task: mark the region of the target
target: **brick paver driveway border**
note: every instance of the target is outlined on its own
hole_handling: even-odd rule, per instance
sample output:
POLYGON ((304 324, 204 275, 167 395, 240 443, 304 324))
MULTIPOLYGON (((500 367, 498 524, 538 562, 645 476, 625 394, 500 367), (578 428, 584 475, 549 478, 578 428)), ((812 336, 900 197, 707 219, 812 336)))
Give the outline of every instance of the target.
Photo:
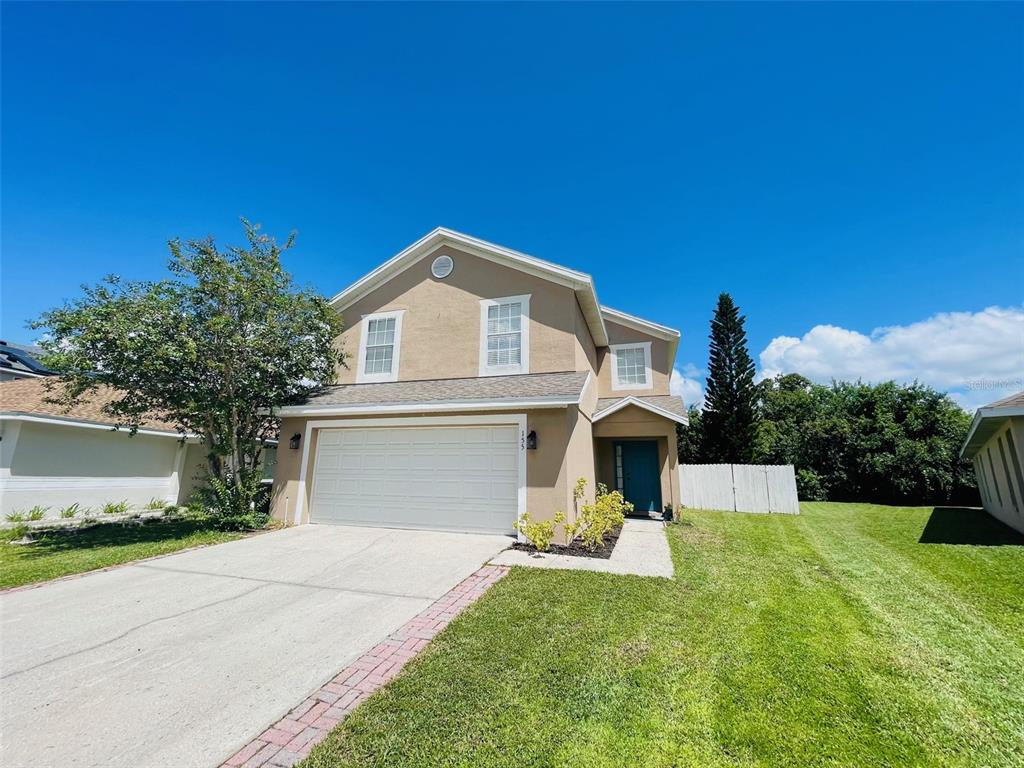
POLYGON ((221 768, 287 768, 301 761, 350 712, 372 693, 397 675, 408 661, 414 657, 459 614, 472 604, 509 571, 509 567, 486 565, 467 578, 334 677, 259 736, 223 763, 221 768))

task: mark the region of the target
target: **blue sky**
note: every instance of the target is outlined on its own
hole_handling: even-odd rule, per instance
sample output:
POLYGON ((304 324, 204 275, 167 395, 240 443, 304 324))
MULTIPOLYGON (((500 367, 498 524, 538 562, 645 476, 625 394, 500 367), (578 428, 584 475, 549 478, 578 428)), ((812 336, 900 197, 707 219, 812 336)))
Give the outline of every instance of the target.
POLYGON ((238 241, 240 214, 258 221, 271 233, 300 232, 287 264, 298 279, 330 295, 439 224, 593 273, 603 303, 682 329, 677 389, 698 398, 709 319, 718 292, 730 291, 747 316, 751 351, 766 373, 799 369, 815 377, 922 378, 974 406, 1024 386, 1024 9, 1019 5, 951 4, 522 5, 6 4, 2 36, 2 335, 11 341, 32 339, 23 323, 107 273, 143 279, 163 274, 168 237, 212 235, 238 241))

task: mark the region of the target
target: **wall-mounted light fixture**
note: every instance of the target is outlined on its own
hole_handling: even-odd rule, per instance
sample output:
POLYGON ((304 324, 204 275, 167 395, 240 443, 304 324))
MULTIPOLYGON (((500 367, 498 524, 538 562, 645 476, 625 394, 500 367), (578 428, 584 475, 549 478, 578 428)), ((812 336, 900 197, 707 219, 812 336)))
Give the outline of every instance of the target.
POLYGON ((537 435, 535 431, 530 431, 527 436, 526 443, 526 448, 530 450, 535 450, 537 447, 537 435))
POLYGON ((301 437, 301 433, 296 433, 289 439, 289 449, 295 450, 299 448, 301 437))

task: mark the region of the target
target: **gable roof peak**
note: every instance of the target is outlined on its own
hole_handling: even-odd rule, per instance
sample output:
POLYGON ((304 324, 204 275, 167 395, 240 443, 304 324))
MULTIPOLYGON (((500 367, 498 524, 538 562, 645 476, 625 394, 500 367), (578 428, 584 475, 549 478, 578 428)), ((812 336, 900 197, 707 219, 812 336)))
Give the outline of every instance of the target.
POLYGON ((333 297, 329 304, 340 312, 397 274, 410 267, 447 243, 471 254, 570 288, 575 292, 594 341, 599 346, 606 346, 608 342, 607 330, 591 276, 454 230, 443 227, 437 227, 378 267, 333 297))

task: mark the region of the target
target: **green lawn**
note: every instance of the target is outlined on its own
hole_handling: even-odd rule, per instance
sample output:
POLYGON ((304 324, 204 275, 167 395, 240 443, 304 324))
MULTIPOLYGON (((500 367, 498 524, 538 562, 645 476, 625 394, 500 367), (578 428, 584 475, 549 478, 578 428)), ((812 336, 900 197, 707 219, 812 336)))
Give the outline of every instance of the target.
POLYGON ((201 545, 218 543, 238 538, 240 534, 212 529, 209 524, 195 521, 176 521, 172 522, 152 522, 142 525, 104 524, 74 532, 32 534, 37 542, 27 545, 9 544, 9 535, 0 541, 0 589, 44 581, 58 577, 83 572, 201 545))
POLYGON ((800 518, 691 511, 669 530, 677 581, 518 568, 437 638, 406 671, 362 705, 303 763, 303 768, 353 766, 582 766, 1024 766, 1024 541, 977 512, 822 503, 804 505, 800 518))

